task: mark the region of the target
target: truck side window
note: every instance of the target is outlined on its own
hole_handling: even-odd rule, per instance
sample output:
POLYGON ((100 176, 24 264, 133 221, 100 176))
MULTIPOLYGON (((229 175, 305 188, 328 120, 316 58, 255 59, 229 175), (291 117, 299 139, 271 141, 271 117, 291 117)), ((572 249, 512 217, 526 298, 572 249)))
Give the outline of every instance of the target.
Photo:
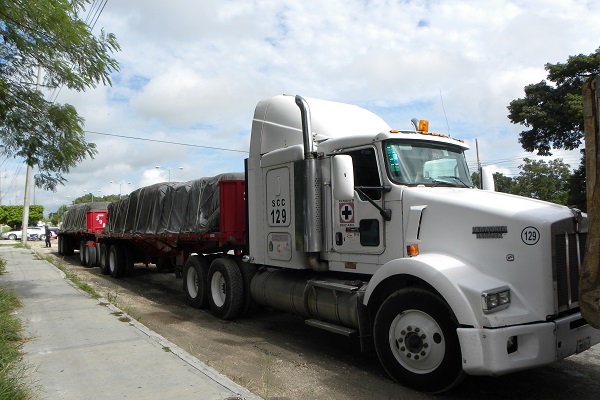
MULTIPOLYGON (((373 148, 367 148, 346 153, 351 156, 353 161, 354 181, 355 186, 380 187, 381 183, 375 152, 373 148)), ((362 191, 373 200, 377 200, 381 199, 381 191, 376 189, 368 189, 362 191)), ((365 200, 361 194, 361 200, 365 200)))
POLYGON ((380 242, 379 233, 379 221, 376 219, 364 219, 360 221, 359 225, 360 243, 363 246, 379 246, 380 242))

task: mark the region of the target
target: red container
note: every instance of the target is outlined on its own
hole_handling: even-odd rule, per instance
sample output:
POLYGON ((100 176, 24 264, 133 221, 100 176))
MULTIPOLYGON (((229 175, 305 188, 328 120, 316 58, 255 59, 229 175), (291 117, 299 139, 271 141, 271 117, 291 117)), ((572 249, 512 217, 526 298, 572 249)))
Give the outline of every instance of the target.
POLYGON ((223 237, 238 238, 243 238, 245 230, 246 220, 245 191, 245 180, 222 180, 220 184, 220 231, 223 237))
POLYGON ((95 234, 98 233, 102 233, 106 224, 107 212, 106 210, 94 210, 88 212, 86 216, 86 221, 87 233, 91 233, 95 234))

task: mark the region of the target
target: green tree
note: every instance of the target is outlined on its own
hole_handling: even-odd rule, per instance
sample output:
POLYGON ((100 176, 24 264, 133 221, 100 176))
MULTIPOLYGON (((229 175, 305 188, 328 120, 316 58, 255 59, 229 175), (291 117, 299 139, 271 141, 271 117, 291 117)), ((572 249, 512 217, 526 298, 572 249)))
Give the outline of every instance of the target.
MULTIPOLYGON (((582 88, 584 82, 591 79, 600 72, 600 47, 594 53, 587 55, 581 54, 569 57, 566 63, 546 64, 545 68, 548 73, 547 78, 552 84, 542 81, 536 84, 530 84, 524 88, 525 94, 524 98, 513 100, 508 107, 509 113, 508 117, 513 124, 521 124, 530 129, 521 132, 519 141, 524 149, 530 152, 537 151, 538 155, 551 155, 551 149, 562 149, 573 150, 580 146, 584 135, 582 105, 582 88)), ((581 164, 578 170, 577 178, 572 181, 568 189, 570 199, 576 200, 572 204, 583 210, 587 209, 584 201, 577 200, 586 191, 585 164, 581 164)))
POLYGON ((524 158, 525 164, 518 166, 521 171, 518 176, 514 178, 513 193, 518 195, 566 205, 568 198, 568 187, 571 174, 568 165, 563 163, 563 159, 557 159, 546 162, 542 160, 532 160, 528 158, 524 158))
POLYGON ((551 149, 575 149, 581 145, 583 136, 582 91, 582 83, 600 72, 600 48, 588 56, 581 54, 569 57, 566 63, 546 64, 545 68, 548 72, 547 79, 555 84, 551 85, 544 81, 524 87, 525 94, 524 98, 513 100, 508 107, 509 113, 508 117, 513 124, 521 124, 530 129, 521 132, 519 141, 524 149, 530 152, 537 151, 539 155, 551 155, 551 149))
POLYGON ((115 36, 102 31, 98 37, 94 36, 89 28, 78 16, 91 1, 87 0, 39 0, 35 1, 4 1, 0 3, 0 136, 3 146, 0 151, 4 155, 24 158, 28 166, 37 166, 38 173, 35 178, 35 184, 47 190, 54 190, 66 181, 63 175, 87 157, 93 157, 97 152, 94 144, 86 141, 83 129, 83 120, 77 113, 74 107, 68 104, 56 104, 46 100, 36 89, 36 80, 41 67, 43 71, 43 85, 52 88, 64 87, 80 91, 102 84, 110 84, 110 73, 118 69, 117 61, 110 56, 119 49, 115 36))
MULTIPOLYGON (((3 224, 8 225, 19 230, 22 226, 23 206, 0 206, 0 223, 3 224)), ((35 225, 38 221, 43 220, 43 212, 44 208, 40 205, 31 205, 28 222, 27 226, 35 225)))
POLYGON ((568 184, 568 205, 572 207, 577 208, 587 213, 587 189, 585 184, 586 178, 586 161, 584 151, 582 151, 583 155, 579 166, 572 174, 568 184))
MULTIPOLYGON (((493 173, 493 177, 496 191, 506 193, 513 193, 514 180, 510 177, 506 176, 499 172, 493 173)), ((471 174, 472 180, 476 187, 479 187, 480 183, 479 177, 479 173, 475 172, 471 174)))

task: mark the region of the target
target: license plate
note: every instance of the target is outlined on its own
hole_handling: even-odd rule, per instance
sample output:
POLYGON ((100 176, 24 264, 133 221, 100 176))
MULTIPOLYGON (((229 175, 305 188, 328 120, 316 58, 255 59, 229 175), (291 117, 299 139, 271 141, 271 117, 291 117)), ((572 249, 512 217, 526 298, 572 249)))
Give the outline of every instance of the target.
POLYGON ((587 337, 577 340, 577 348, 576 353, 580 353, 590 348, 591 346, 591 337, 587 337))

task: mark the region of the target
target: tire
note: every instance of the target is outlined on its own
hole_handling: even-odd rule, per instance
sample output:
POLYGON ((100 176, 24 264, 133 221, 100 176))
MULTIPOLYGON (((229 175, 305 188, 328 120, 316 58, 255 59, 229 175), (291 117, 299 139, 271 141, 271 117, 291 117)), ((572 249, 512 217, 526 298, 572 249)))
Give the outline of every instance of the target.
POLYGON ((448 390, 457 385, 465 376, 462 367, 460 346, 456 329, 458 324, 449 306, 437 295, 420 288, 402 289, 388 297, 377 312, 374 327, 374 339, 376 351, 383 367, 392 378, 403 385, 417 390, 432 393, 440 393, 448 390))
POLYGON ((130 246, 124 246, 123 250, 124 252, 125 269, 124 276, 132 276, 133 274, 134 267, 135 261, 135 250, 130 246))
POLYGON ((125 258, 125 254, 121 245, 117 244, 110 245, 108 256, 108 262, 110 274, 113 278, 119 278, 123 277, 126 271, 125 258))
POLYGON ((209 294, 208 276, 209 266, 208 260, 203 256, 198 255, 194 256, 190 256, 186 262, 183 269, 183 288, 188 304, 195 308, 203 309, 208 308, 209 304, 208 298, 209 294))
POLYGON ((99 264, 100 270, 103 275, 108 275, 110 272, 108 260, 109 259, 108 254, 109 250, 109 246, 105 243, 101 243, 100 245, 99 264))
POLYGON ((8 237, 9 240, 16 240, 17 238, 16 234, 10 234, 8 237))
POLYGON ((86 266, 87 262, 87 250, 86 241, 82 240, 80 241, 79 250, 80 263, 82 266, 86 266))
POLYGON ((63 245, 63 237, 61 236, 60 235, 57 239, 58 254, 62 256, 63 254, 64 256, 63 245))
POLYGON ((239 267, 242 276, 243 284, 243 304, 240 316, 245 317, 251 316, 257 312, 259 308, 259 304, 252 298, 250 289, 252 280, 254 276, 257 272, 257 267, 253 264, 243 262, 238 256, 236 259, 235 259, 239 267))
POLYGON ((208 281, 209 291, 208 298, 210 307, 213 315, 221 319, 226 320, 234 319, 240 314, 243 304, 243 280, 241 272, 235 261, 229 258, 218 258, 211 263, 208 275, 208 281))
POLYGON ((113 278, 120 278, 124 276, 126 268, 125 265, 125 253, 122 246, 118 244, 112 244, 108 250, 108 267, 110 274, 113 278))
POLYGON ((73 256, 74 254, 74 246, 73 239, 70 237, 64 237, 63 240, 63 252, 65 256, 73 256))
POLYGON ((86 266, 89 268, 96 267, 97 263, 97 248, 94 246, 88 246, 86 243, 87 259, 86 266))

